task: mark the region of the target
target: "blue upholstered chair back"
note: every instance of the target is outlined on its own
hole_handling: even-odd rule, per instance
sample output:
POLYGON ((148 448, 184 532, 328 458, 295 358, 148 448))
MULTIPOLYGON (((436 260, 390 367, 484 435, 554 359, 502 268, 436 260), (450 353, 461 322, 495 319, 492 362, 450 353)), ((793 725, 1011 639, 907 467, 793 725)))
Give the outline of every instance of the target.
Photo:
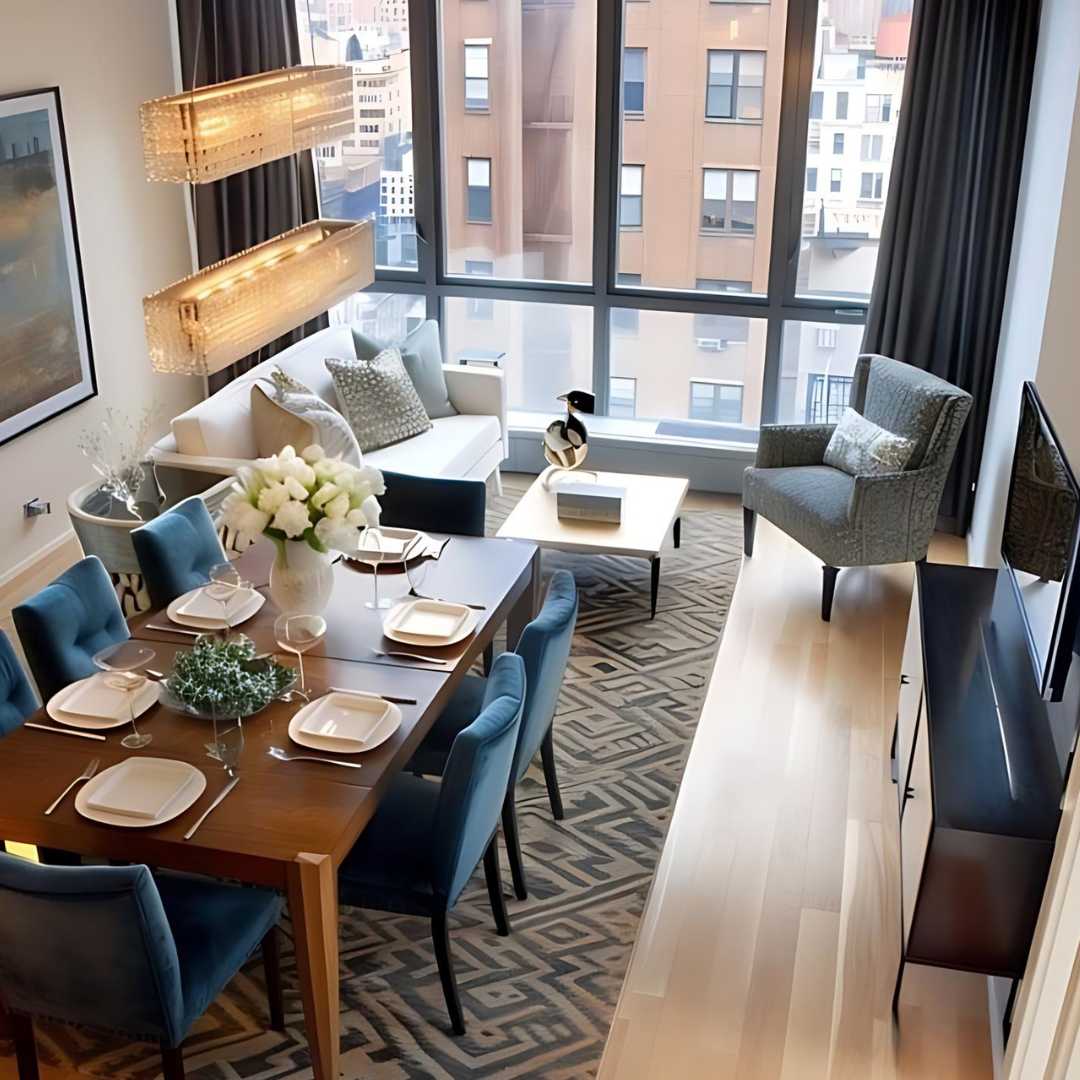
POLYGON ((419 476, 384 471, 386 490, 379 498, 381 509, 380 523, 384 525, 472 536, 483 536, 485 532, 486 486, 483 481, 419 476))
POLYGON ((12 610, 13 618, 25 656, 41 696, 46 701, 61 688, 96 672, 92 657, 100 650, 130 636, 109 575, 98 558, 91 556, 83 559, 42 590, 12 610))
POLYGON ((41 865, 8 855, 0 855, 0 984, 6 1005, 18 1012, 113 1029, 138 1037, 168 1040, 174 1046, 183 1036, 183 1008, 179 962, 174 941, 154 880, 146 866, 59 867, 41 865))
POLYGON ((206 504, 199 496, 192 496, 131 533, 132 542, 153 606, 162 609, 179 596, 208 582, 210 569, 227 559, 206 504))
POLYGON ((7 734, 19 726, 37 707, 37 700, 13 647, 5 634, 0 630, 0 736, 7 734))
POLYGON ((437 892, 453 905, 480 860, 499 821, 508 786, 525 694, 525 664, 517 654, 505 653, 496 658, 487 681, 482 710, 475 720, 456 735, 444 770, 432 841, 432 881, 437 892))
POLYGON ((523 630, 515 651, 524 659, 526 675, 526 695, 512 775, 515 783, 523 777, 552 723, 570 651, 578 610, 578 596, 573 575, 564 569, 552 574, 544 604, 540 612, 523 630))

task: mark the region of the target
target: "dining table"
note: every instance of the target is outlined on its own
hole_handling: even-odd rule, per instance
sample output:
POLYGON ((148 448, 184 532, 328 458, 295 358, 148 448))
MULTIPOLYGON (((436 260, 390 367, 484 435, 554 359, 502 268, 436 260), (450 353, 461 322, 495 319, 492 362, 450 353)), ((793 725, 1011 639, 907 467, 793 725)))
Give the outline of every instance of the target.
MULTIPOLYGON (((315 1078, 337 1080, 340 1053, 337 870, 374 814, 389 785, 412 756, 460 683, 504 625, 509 649, 538 609, 540 578, 539 550, 532 542, 453 535, 423 577, 425 595, 475 605, 477 627, 462 643, 437 649, 395 645, 381 631, 386 611, 365 606, 375 592, 371 569, 344 558, 336 563, 323 640, 302 656, 307 690, 312 699, 334 687, 416 700, 400 706, 403 722, 385 743, 353 757, 360 769, 339 767, 320 761, 282 761, 269 754, 271 747, 331 758, 335 756, 290 746, 288 723, 303 701, 275 701, 244 722, 236 786, 188 840, 183 836, 226 787, 230 774, 206 752, 209 722, 155 705, 138 718, 139 729, 153 736, 146 750, 127 751, 119 744, 126 728, 109 731, 105 741, 83 740, 23 726, 0 740, 0 834, 4 839, 69 851, 80 855, 213 876, 277 889, 286 897, 294 933, 296 971, 315 1078), (135 754, 186 761, 204 771, 209 783, 191 808, 164 824, 147 828, 120 828, 81 817, 70 796, 48 817, 46 807, 94 757, 106 768, 135 754), (443 661, 437 665, 384 654, 402 648, 443 661)), ((280 653, 274 637, 275 606, 267 587, 275 549, 269 540, 259 540, 236 560, 239 574, 268 597, 259 611, 236 629, 252 639, 257 651, 295 665, 295 658, 280 653)), ((191 650, 194 640, 172 625, 164 611, 149 611, 128 620, 132 638, 150 645, 156 655, 147 668, 167 675, 177 652, 191 650)), ((410 582, 399 565, 378 568, 378 593, 396 603, 409 594, 410 582)), ((56 723, 41 710, 29 719, 56 728, 56 723)))

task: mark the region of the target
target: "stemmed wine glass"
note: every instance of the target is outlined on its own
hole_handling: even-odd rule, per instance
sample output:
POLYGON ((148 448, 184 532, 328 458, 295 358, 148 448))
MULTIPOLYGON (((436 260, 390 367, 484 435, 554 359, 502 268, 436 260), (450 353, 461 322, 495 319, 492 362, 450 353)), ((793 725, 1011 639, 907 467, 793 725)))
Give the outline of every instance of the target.
POLYGON ((241 717, 236 717, 227 729, 219 723, 217 710, 215 706, 212 710, 213 741, 205 746, 209 756, 223 765, 230 779, 236 776, 240 756, 244 746, 244 737, 241 717))
POLYGON ((282 696, 281 700, 290 701, 296 696, 308 701, 302 655, 321 641, 326 634, 327 624, 322 616, 311 614, 294 614, 287 613, 277 616, 274 625, 274 633, 277 644, 283 651, 295 654, 298 660, 300 680, 300 688, 291 690, 282 696))
POLYGON ((378 592, 378 567, 385 558, 383 530, 376 526, 367 526, 361 534, 359 547, 354 559, 372 567, 374 597, 372 601, 366 601, 364 606, 369 609, 378 610, 384 610, 391 607, 391 600, 385 597, 380 598, 378 592), (374 544, 368 543, 369 536, 374 544))
POLYGON ((139 733, 135 723, 134 700, 136 693, 146 682, 146 677, 136 674, 137 669, 142 668, 152 660, 156 654, 154 650, 143 644, 130 640, 126 640, 104 648, 93 656, 94 664, 104 671, 113 673, 116 679, 111 685, 124 692, 128 706, 132 732, 122 739, 121 745, 129 750, 141 749, 153 741, 150 733, 139 733))
POLYGON ((406 576, 410 587, 410 595, 420 598, 428 598, 423 588, 430 566, 434 560, 423 556, 404 563, 406 576))
POLYGON ((227 640, 231 628, 228 609, 235 596, 241 591, 250 588, 250 584, 243 579, 233 562, 227 561, 213 565, 209 572, 210 583, 206 591, 208 596, 222 604, 222 637, 227 640))

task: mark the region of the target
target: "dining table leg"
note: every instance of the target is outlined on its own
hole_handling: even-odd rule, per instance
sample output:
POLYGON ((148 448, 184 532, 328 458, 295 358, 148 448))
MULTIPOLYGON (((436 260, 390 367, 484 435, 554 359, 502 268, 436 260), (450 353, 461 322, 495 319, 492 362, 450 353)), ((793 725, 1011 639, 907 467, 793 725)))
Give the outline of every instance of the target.
POLYGON ((302 853, 287 868, 287 898, 293 926, 297 973, 303 1006, 305 1025, 315 1080, 338 1080, 340 1052, 340 1013, 338 915, 336 871, 330 856, 302 853))
POLYGON ((506 622, 507 640, 507 648, 511 651, 515 649, 518 641, 526 625, 534 618, 540 607, 541 581, 541 548, 536 548, 526 573, 530 575, 528 584, 508 614, 506 622))

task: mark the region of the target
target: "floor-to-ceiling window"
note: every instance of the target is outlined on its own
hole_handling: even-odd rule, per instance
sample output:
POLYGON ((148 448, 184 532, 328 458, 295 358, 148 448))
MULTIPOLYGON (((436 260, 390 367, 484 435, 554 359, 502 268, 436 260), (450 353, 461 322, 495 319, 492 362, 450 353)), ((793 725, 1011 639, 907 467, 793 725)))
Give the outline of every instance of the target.
POLYGON ((557 409, 556 394, 576 386, 593 390, 597 399, 596 429, 642 442, 751 449, 762 421, 833 421, 845 405, 873 277, 903 89, 912 0, 423 0, 297 0, 302 45, 317 62, 345 63, 354 69, 357 134, 316 156, 325 215, 376 219, 380 283, 336 314, 393 331, 425 316, 440 318, 447 361, 499 367, 506 372, 514 429, 536 433, 557 409))

